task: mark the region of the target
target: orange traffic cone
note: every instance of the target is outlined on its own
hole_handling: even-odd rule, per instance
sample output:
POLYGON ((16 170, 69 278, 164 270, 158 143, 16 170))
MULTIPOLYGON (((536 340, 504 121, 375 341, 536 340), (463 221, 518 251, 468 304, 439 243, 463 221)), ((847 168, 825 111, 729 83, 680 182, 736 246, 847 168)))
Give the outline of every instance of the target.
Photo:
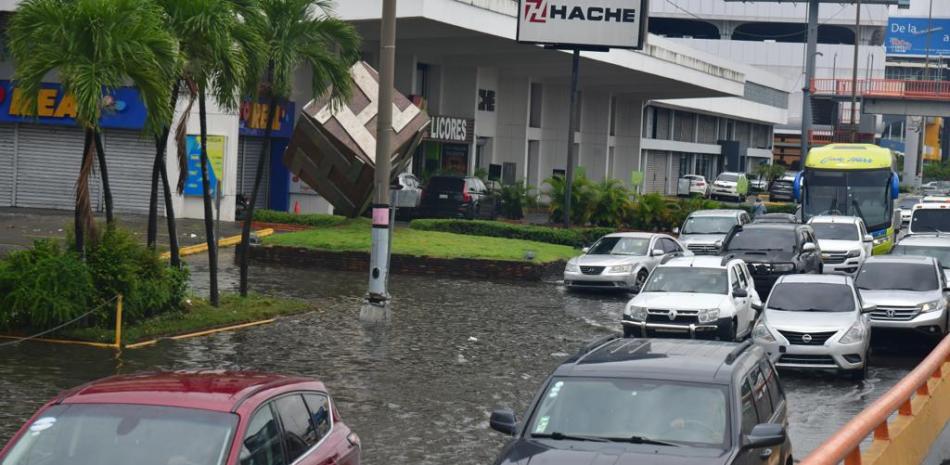
POLYGON ((293 209, 293 211, 295 215, 299 215, 301 213, 301 209, 299 201, 295 201, 293 209))

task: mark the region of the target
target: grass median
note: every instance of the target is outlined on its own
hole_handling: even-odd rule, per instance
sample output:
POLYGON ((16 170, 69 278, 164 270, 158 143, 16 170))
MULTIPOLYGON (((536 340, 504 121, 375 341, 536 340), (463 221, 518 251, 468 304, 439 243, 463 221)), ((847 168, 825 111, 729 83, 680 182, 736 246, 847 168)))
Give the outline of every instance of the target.
MULTIPOLYGON (((524 240, 465 235, 441 232, 417 230, 399 226, 395 230, 392 249, 393 254, 447 259, 456 258, 513 261, 528 261, 527 255, 533 255, 534 259, 530 261, 536 263, 546 263, 569 259, 579 253, 573 247, 524 240)), ((264 245, 297 247, 340 252, 369 252, 371 246, 370 221, 360 217, 336 226, 320 227, 303 231, 276 235, 264 239, 264 245)))
MULTIPOLYGON (((127 345, 159 338, 175 336, 269 319, 275 317, 303 313, 314 309, 304 301, 256 295, 245 298, 228 294, 222 295, 220 306, 216 308, 203 299, 194 299, 180 312, 169 313, 154 317, 133 325, 123 326, 123 344, 127 345)), ((91 342, 110 343, 114 342, 114 329, 92 328, 79 328, 63 331, 56 336, 66 339, 91 342)))

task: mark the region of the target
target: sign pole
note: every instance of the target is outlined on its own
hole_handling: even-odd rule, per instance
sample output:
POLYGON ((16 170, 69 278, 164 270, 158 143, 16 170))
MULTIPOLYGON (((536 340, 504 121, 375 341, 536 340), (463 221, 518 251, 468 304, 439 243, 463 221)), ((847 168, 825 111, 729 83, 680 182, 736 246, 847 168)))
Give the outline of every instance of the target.
POLYGON ((853 58, 852 93, 851 97, 850 120, 851 127, 850 142, 855 144, 857 133, 856 111, 857 97, 857 83, 860 36, 861 8, 861 0, 857 0, 856 7, 855 32, 855 40, 853 58))
POLYGON ((580 50, 574 47, 572 57, 572 72, 570 90, 567 159, 563 216, 564 228, 571 228, 571 211, 575 158, 575 126, 575 118, 577 101, 577 94, 579 67, 580 50))
POLYGON ((808 154, 810 141, 809 138, 813 121, 813 112, 811 98, 811 88, 814 77, 815 79, 816 66, 817 44, 819 9, 819 0, 810 0, 808 7, 808 16, 806 54, 805 60, 806 64, 805 75, 805 81, 802 90, 803 94, 801 132, 801 163, 803 167, 808 154))

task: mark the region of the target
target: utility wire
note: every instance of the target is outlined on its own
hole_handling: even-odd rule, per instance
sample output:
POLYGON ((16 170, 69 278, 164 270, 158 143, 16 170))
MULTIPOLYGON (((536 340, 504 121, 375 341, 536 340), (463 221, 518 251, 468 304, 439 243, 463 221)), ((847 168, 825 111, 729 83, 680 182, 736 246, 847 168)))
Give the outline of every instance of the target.
POLYGON ((116 297, 113 298, 101 304, 89 311, 69 321, 55 327, 30 336, 19 338, 13 341, 2 343, 0 343, 0 348, 8 346, 16 345, 29 340, 41 337, 48 334, 55 332, 63 328, 79 321, 97 311, 104 306, 110 304, 116 300, 116 297))

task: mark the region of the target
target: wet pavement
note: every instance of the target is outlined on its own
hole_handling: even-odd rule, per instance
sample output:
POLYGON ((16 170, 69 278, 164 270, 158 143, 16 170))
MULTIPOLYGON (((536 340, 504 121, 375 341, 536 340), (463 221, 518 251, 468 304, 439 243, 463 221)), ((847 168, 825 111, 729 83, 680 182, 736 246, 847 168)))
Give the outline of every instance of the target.
MULTIPOLYGON (((363 437, 364 463, 394 465, 468 465, 492 463, 505 439, 488 428, 488 414, 494 407, 509 406, 522 413, 549 372, 584 343, 615 329, 627 296, 567 293, 554 283, 504 284, 405 276, 392 276, 393 318, 388 327, 365 326, 358 321, 359 307, 369 277, 361 273, 292 270, 254 265, 251 272, 254 291, 308 299, 319 308, 318 312, 282 319, 272 325, 191 340, 163 343, 155 347, 125 352, 117 359, 110 351, 31 344, 0 349, 0 443, 4 442, 37 407, 61 390, 105 375, 155 369, 248 369, 315 376, 325 381, 338 403, 344 419, 363 437)), ((860 384, 837 376, 784 373, 782 381, 787 392, 795 457, 802 457, 906 374, 927 352, 926 348, 905 349, 912 341, 898 341, 877 349, 868 380, 860 384)), ((196 290, 207 289, 205 256, 190 257, 196 290)), ((223 251, 222 289, 236 288, 232 252, 223 251)))

